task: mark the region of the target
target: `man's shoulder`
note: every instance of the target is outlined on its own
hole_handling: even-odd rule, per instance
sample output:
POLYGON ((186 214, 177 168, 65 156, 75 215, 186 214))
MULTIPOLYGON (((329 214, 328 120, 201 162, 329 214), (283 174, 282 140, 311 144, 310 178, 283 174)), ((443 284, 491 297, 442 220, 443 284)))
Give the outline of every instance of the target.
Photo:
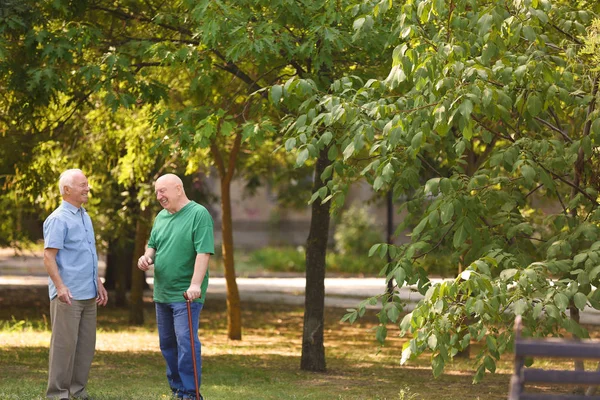
POLYGON ((67 216, 63 207, 59 206, 46 218, 45 222, 48 222, 54 220, 63 220, 67 216))
POLYGON ((207 209, 207 208, 200 204, 193 201, 191 207, 190 206, 190 211, 202 220, 210 220, 212 223, 212 216, 210 213, 207 209))
POLYGON ((196 212, 208 213, 208 210, 202 205, 194 201, 191 201, 190 204, 190 209, 194 210, 196 212))

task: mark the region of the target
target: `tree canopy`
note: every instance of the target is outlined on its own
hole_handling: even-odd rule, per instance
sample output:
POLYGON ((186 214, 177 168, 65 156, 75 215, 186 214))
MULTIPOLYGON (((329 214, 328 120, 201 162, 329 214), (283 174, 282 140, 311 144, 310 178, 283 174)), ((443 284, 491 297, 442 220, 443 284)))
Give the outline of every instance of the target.
MULTIPOLYGON (((486 343, 477 357, 478 371, 474 379, 479 381, 486 370, 493 372, 500 355, 511 348, 513 315, 523 315, 527 335, 559 334, 561 328, 581 338, 588 332, 578 324, 578 311, 588 306, 600 309, 599 273, 600 249, 597 172, 600 117, 598 107, 597 21, 598 5, 594 2, 534 1, 443 1, 415 0, 397 4, 379 3, 383 10, 372 10, 372 22, 383 12, 394 15, 396 38, 392 66, 386 78, 365 81, 349 74, 324 91, 310 80, 290 80, 284 87, 284 97, 297 100, 299 116, 290 122, 288 149, 296 148, 298 165, 304 163, 310 154, 328 145, 334 180, 314 194, 312 201, 343 200, 348 181, 365 178, 376 191, 393 190, 395 196, 409 196, 404 206, 411 216, 411 242, 405 245, 376 244, 369 252, 375 257, 392 256, 381 272, 398 287, 414 285, 426 296, 413 312, 400 319, 403 305, 398 295, 383 295, 377 339, 384 342, 388 323, 395 323, 412 336, 403 349, 402 362, 430 350, 434 375, 439 375, 450 359, 474 340, 486 343), (417 262, 441 254, 450 254, 458 272, 455 280, 434 285, 417 262)), ((376 299, 368 299, 344 318, 352 322, 364 313, 367 305, 376 303, 376 299)), ((357 19, 358 28, 367 19, 357 19)))

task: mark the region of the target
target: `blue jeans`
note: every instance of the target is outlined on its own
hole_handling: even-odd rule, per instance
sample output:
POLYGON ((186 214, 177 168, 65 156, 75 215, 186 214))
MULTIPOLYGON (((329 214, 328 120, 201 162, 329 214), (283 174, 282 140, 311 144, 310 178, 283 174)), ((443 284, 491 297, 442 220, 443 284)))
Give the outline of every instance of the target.
MULTIPOLYGON (((172 391, 179 397, 195 398, 195 387, 187 308, 185 301, 180 303, 156 303, 156 317, 159 336, 160 349, 166 362, 166 375, 172 391)), ((201 386, 201 370, 202 366, 201 355, 201 344, 198 337, 199 316, 203 306, 203 303, 191 303, 191 307, 193 334, 195 345, 198 379, 198 385, 201 386)))

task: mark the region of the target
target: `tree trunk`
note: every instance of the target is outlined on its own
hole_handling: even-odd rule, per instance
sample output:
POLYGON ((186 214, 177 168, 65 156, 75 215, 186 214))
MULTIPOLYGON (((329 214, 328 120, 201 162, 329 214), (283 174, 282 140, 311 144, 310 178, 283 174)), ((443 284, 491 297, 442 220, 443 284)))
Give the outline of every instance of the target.
MULTIPOLYGON (((394 243, 393 237, 394 233, 394 215, 393 192, 393 187, 387 193, 386 199, 387 209, 387 234, 386 241, 388 245, 393 245, 394 243)), ((387 284, 388 301, 391 302, 393 301, 394 287, 394 279, 391 277, 387 284)), ((388 268, 388 272, 391 268, 392 259, 391 254, 388 250, 387 254, 388 268)))
POLYGON ((228 338, 232 340, 242 340, 241 309, 241 305, 239 292, 236 280, 233 247, 233 237, 230 182, 221 176, 221 196, 222 218, 221 222, 222 226, 222 252, 224 267, 227 290, 227 309, 228 331, 228 338))
POLYGON ((114 290, 115 294, 114 299, 114 304, 118 307, 125 307, 127 303, 126 296, 130 281, 130 267, 133 254, 133 246, 123 239, 114 239, 109 242, 107 254, 106 282, 106 286, 107 290, 114 290))
MULTIPOLYGON (((306 274, 305 307, 301 362, 301 369, 309 371, 325 371, 326 367, 324 347, 324 307, 325 293, 324 286, 327 244, 329 233, 330 211, 330 200, 324 204, 318 199, 312 203, 312 211, 309 235, 307 240, 306 253, 306 274)), ((320 178, 322 173, 331 163, 327 156, 328 149, 324 148, 320 153, 315 167, 313 189, 313 193, 326 184, 320 178)))
POLYGON ((134 252, 131 264, 131 288, 129 302, 129 323, 133 325, 141 325, 144 323, 143 302, 143 292, 146 286, 145 276, 145 272, 140 270, 137 266, 137 261, 140 256, 144 254, 150 230, 149 217, 150 219, 150 208, 146 207, 137 220, 136 227, 134 247, 134 252))

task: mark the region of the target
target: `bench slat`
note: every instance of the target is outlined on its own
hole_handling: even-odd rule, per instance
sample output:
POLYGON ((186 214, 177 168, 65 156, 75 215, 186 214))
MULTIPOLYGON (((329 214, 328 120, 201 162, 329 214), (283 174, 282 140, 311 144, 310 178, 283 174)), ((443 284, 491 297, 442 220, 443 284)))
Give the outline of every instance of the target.
POLYGON ((518 339, 515 343, 515 356, 528 357, 540 356, 547 357, 575 358, 580 359, 595 359, 600 360, 600 342, 587 340, 577 341, 549 338, 547 339, 518 339))
POLYGON ((548 383, 557 383, 583 385, 600 385, 600 372, 596 371, 585 371, 563 370, 547 370, 531 368, 525 368, 523 371, 523 382, 526 383, 530 382, 541 383, 547 382, 548 383))
POLYGON ((521 400, 600 400, 600 396, 594 395, 595 396, 590 396, 571 394, 555 394, 533 393, 522 393, 519 398, 521 400))

